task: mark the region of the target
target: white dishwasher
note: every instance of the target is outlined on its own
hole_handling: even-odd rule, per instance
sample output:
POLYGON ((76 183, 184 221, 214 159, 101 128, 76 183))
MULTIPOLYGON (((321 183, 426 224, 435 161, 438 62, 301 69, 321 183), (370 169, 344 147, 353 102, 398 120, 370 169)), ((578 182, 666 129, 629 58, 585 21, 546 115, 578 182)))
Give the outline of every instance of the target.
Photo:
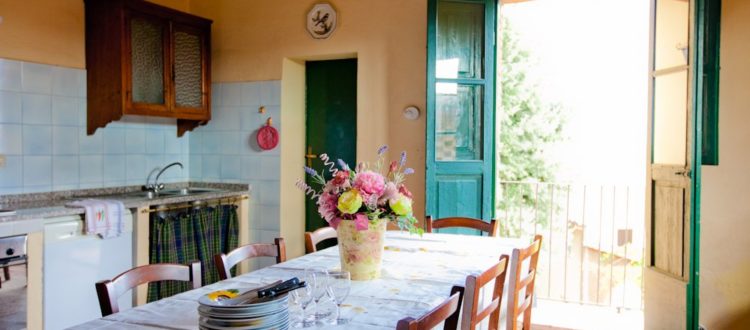
MULTIPOLYGON (((45 219, 44 232, 43 292, 44 320, 45 329, 62 329, 102 317, 94 284, 98 281, 111 278, 133 267, 133 223, 131 211, 127 210, 123 213, 124 227, 122 235, 116 238, 102 239, 95 235, 84 235, 84 224, 82 216, 74 216, 45 219)), ((125 293, 119 300, 120 309, 132 307, 132 294, 125 293)))

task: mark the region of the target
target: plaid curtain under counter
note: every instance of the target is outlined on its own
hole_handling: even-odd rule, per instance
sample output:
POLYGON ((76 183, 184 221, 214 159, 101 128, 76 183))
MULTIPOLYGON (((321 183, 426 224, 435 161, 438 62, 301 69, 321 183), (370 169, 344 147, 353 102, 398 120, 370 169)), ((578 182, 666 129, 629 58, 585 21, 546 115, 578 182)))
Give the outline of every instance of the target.
MULTIPOLYGON (((202 269, 202 284, 207 285, 218 281, 218 273, 214 263, 213 256, 220 253, 226 253, 238 247, 238 214, 236 205, 224 205, 215 207, 205 207, 200 209, 173 212, 165 214, 161 213, 153 213, 150 220, 150 263, 178 263, 187 265, 197 260, 201 261, 202 269)), ((148 301, 150 302, 192 289, 190 283, 177 281, 162 281, 148 284, 148 301)))

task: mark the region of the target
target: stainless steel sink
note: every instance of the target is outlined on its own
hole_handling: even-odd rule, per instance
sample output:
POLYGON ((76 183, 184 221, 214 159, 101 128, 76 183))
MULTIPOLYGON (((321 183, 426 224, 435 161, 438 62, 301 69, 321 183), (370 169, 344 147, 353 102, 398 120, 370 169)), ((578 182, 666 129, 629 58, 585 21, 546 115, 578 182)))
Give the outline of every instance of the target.
POLYGON ((181 188, 183 189, 167 190, 159 192, 159 196, 185 196, 215 192, 220 190, 208 188, 181 188))
POLYGON ((138 198, 153 199, 163 197, 188 196, 213 192, 221 191, 217 189, 203 188, 183 188, 181 189, 175 189, 159 191, 158 193, 151 191, 138 191, 125 194, 125 196, 129 197, 138 198))
POLYGON ((136 198, 140 198, 153 199, 159 196, 152 191, 135 191, 137 192, 133 192, 124 194, 124 196, 129 197, 136 198))

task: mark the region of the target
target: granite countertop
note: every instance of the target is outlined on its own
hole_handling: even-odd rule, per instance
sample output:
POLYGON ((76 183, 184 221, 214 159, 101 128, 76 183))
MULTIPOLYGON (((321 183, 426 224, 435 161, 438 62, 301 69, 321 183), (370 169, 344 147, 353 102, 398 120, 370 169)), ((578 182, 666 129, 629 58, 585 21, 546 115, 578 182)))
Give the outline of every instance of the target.
POLYGON ((0 223, 17 222, 24 220, 35 220, 46 218, 83 214, 85 209, 78 207, 65 206, 73 201, 85 199, 106 199, 122 201, 127 208, 139 208, 160 205, 191 202, 198 200, 221 199, 250 193, 251 187, 246 184, 206 183, 189 182, 185 183, 167 184, 164 190, 178 190, 184 188, 197 188, 206 190, 188 195, 175 195, 161 196, 149 199, 140 190, 140 186, 133 186, 64 191, 43 193, 10 195, 0 196, 0 208, 16 210, 14 215, 0 216, 0 223))

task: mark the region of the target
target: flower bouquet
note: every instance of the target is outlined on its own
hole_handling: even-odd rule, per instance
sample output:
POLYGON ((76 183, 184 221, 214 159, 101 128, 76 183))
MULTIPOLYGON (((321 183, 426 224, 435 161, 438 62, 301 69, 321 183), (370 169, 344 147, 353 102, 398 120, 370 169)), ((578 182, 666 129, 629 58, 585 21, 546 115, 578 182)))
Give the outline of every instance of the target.
POLYGON ((319 214, 337 231, 342 269, 350 272, 353 280, 365 280, 379 277, 386 225, 389 221, 397 225, 400 229, 421 234, 423 230, 414 226, 417 222, 412 213, 412 194, 403 183, 406 176, 415 172, 412 168, 405 168, 406 153, 402 152, 399 161, 391 161, 385 169, 384 155, 388 146, 383 146, 378 151, 378 160, 373 166, 360 162, 353 171, 341 158, 335 163, 324 153, 318 157, 324 162, 325 168, 332 176, 331 180, 326 180, 323 173, 318 173, 313 168, 305 167, 305 171, 320 188, 316 189, 299 180, 298 185, 311 198, 317 202, 319 214))

